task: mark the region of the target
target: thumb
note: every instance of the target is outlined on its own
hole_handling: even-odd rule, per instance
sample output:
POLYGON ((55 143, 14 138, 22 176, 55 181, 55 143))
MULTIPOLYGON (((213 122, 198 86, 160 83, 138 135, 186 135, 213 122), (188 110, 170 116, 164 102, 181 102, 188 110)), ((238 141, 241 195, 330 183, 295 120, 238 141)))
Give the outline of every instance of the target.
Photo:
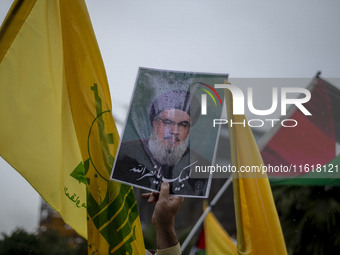
POLYGON ((161 186, 160 194, 159 199, 160 200, 165 199, 166 201, 169 197, 169 194, 170 186, 168 182, 163 182, 161 186))

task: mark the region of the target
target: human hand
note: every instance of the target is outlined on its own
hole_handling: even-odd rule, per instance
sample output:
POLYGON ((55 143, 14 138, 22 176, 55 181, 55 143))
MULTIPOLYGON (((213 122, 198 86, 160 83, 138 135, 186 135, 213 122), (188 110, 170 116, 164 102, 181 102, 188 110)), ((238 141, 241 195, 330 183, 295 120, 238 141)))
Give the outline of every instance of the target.
POLYGON ((153 214, 152 218, 152 222, 155 226, 157 237, 157 243, 158 249, 162 249, 170 247, 178 243, 177 237, 174 228, 174 220, 177 213, 183 201, 183 197, 173 196, 169 196, 170 185, 166 182, 162 182, 160 193, 153 192, 151 193, 142 194, 142 197, 148 200, 149 203, 156 203, 153 214))

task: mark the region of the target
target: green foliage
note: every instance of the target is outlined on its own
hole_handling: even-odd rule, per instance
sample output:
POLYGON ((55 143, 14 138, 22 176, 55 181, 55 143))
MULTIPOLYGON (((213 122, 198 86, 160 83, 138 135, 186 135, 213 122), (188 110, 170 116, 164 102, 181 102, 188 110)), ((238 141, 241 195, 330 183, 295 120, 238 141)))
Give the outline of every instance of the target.
POLYGON ((28 233, 22 229, 17 229, 10 235, 2 234, 2 240, 0 240, 0 255, 74 255, 87 254, 87 241, 81 238, 77 238, 77 243, 73 249, 67 238, 59 235, 58 232, 51 230, 44 231, 37 234, 32 233, 28 233))
POLYGON ((327 186, 323 187, 299 186, 274 186, 272 189, 277 209, 289 254, 294 255, 310 254, 317 255, 340 254, 340 188, 327 186))
POLYGON ((0 242, 0 255, 24 255, 28 254, 37 255, 41 255, 43 254, 41 250, 39 241, 36 236, 37 235, 31 234, 30 234, 21 229, 18 229, 11 234, 11 236, 7 236, 6 234, 2 234, 3 238, 0 242))

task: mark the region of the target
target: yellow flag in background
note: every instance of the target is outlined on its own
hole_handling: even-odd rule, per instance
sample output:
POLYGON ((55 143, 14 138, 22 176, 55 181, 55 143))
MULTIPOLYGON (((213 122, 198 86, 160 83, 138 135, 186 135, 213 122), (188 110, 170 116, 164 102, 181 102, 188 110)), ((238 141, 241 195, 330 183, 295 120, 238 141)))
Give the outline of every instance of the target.
MULTIPOLYGON (((237 232, 237 246, 239 254, 264 255, 287 254, 281 227, 273 199, 269 182, 266 174, 252 173, 235 173, 233 176, 233 185, 237 232)), ((232 119, 232 123, 245 123, 245 127, 241 124, 236 124, 231 127, 229 122, 229 129, 232 158, 232 162, 239 170, 241 166, 259 166, 263 165, 262 158, 257 146, 251 130, 246 121, 244 115, 232 115, 232 99, 230 91, 226 90, 226 95, 228 119, 232 119)))
POLYGON ((237 255, 237 249, 231 238, 218 221, 212 212, 209 212, 206 217, 204 221, 204 227, 205 245, 206 255, 216 255, 220 254, 227 255, 237 255))
POLYGON ((53 1, 39 0, 14 1, 0 31, 0 155, 16 169, 41 195, 52 207, 62 215, 63 219, 81 235, 88 238, 89 254, 145 254, 140 222, 132 187, 108 181, 119 139, 111 111, 111 104, 106 74, 84 0, 57 0, 53 1))

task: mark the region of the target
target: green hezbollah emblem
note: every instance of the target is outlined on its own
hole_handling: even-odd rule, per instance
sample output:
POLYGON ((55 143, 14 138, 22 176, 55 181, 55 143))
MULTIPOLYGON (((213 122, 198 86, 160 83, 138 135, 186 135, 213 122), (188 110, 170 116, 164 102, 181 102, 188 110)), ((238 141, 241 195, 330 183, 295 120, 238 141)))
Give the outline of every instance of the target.
MULTIPOLYGON (((105 123, 104 119, 105 115, 110 114, 110 116, 105 116, 112 118, 110 109, 103 111, 102 106, 102 101, 98 93, 98 88, 96 83, 90 88, 94 93, 96 108, 96 117, 91 124, 88 135, 87 146, 88 154, 89 158, 83 162, 80 162, 71 174, 72 177, 87 185, 87 211, 89 216, 100 233, 110 245, 110 254, 132 254, 131 242, 135 240, 135 229, 132 229, 132 223, 137 219, 138 215, 137 205, 135 199, 132 187, 126 185, 114 183, 108 179, 114 162, 114 158, 110 152, 110 146, 114 146, 114 137, 112 133, 105 133, 105 123), (114 192, 115 188, 114 185, 120 185, 119 191, 114 192), (130 236, 122 246, 121 243, 126 236, 130 236), (96 190, 95 198, 92 194, 93 190, 96 190), (112 196, 113 192, 117 195, 112 196), (96 180, 91 181, 94 177, 96 180)), ((90 244, 90 249, 94 248, 95 244, 90 244)))

